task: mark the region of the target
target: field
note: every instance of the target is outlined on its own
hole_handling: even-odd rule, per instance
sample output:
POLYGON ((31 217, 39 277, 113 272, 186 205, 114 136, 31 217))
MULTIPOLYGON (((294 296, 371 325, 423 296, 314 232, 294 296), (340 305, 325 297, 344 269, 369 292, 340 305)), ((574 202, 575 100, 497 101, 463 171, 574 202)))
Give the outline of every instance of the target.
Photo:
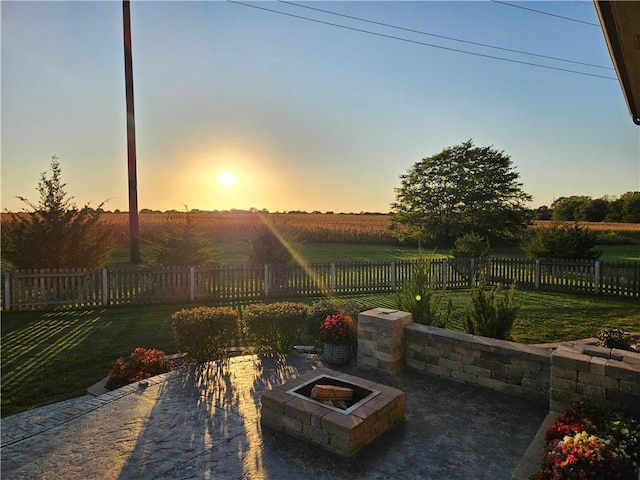
MULTIPOLYGON (((170 315, 181 308, 195 306, 172 304, 56 312, 13 312, 3 314, 1 326, 2 356, 1 361, 2 417, 11 414, 86 394, 86 388, 104 378, 118 356, 126 356, 138 346, 161 349, 168 353, 176 352, 176 345, 171 332, 170 315)), ((521 308, 512 332, 514 340, 527 344, 579 339, 595 336, 605 327, 616 327, 630 331, 640 331, 640 304, 635 300, 594 297, 583 297, 565 294, 519 291, 516 296, 521 308)), ((468 298, 468 290, 446 292, 453 304, 452 329, 460 330, 468 298)), ((366 308, 382 307, 397 308, 395 294, 354 296, 366 308)))
MULTIPOLYGON (((347 214, 297 214, 227 213, 193 212, 189 214, 190 220, 198 231, 218 242, 235 242, 244 240, 258 225, 265 224, 273 227, 287 236, 309 243, 352 243, 385 244, 397 243, 388 229, 389 219, 388 215, 365 214, 361 215, 347 214)), ((140 214, 140 235, 143 240, 152 238, 169 225, 185 225, 186 214, 182 213, 167 214, 153 213, 140 214)), ((125 243, 128 237, 128 214, 104 213, 102 221, 116 237, 116 243, 125 243)))
MULTIPOLYGON (((270 225, 289 238, 297 239, 293 246, 299 255, 298 260, 309 263, 322 262, 397 260, 416 258, 418 248, 399 245, 388 228, 390 220, 388 215, 376 214, 364 214, 276 213, 272 214, 250 213, 223 213, 195 212, 189 214, 195 228, 218 246, 223 263, 243 263, 245 259, 245 243, 255 228, 262 224, 270 225)), ((606 223, 582 223, 588 228, 599 232, 604 244, 602 260, 611 261, 640 261, 640 224, 606 223)), ((185 213, 164 214, 158 213, 140 214, 140 229, 143 259, 151 257, 149 245, 153 238, 170 225, 185 226, 185 213)), ((123 213, 104 213, 102 221, 115 236, 117 245, 109 261, 109 265, 122 265, 128 263, 128 250, 126 244, 128 236, 128 215, 123 213)), ((493 256, 524 257, 523 251, 517 247, 494 249, 493 256)), ((425 252, 439 256, 447 256, 448 249, 426 247, 425 252)), ((547 227, 554 222, 538 220, 533 226, 547 227)))
MULTIPOLYGON (((232 242, 242 240, 260 224, 270 225, 286 234, 308 243, 343 243, 394 244, 398 243, 389 230, 390 216, 382 214, 277 213, 190 212, 188 217, 197 230, 209 236, 217 242, 232 242)), ((141 239, 150 239, 169 226, 185 226, 186 213, 174 213, 143 213, 139 215, 141 239)), ((100 221, 108 227, 118 244, 125 243, 128 238, 128 213, 104 213, 100 221)), ((634 235, 640 234, 640 224, 595 222, 594 223, 582 222, 581 225, 598 232, 616 232, 634 235)), ((534 226, 547 227, 554 223, 550 221, 535 221, 534 226)), ((2 213, 2 222, 9 222, 12 218, 6 213, 2 213)), ((570 225, 574 222, 563 222, 570 225)))

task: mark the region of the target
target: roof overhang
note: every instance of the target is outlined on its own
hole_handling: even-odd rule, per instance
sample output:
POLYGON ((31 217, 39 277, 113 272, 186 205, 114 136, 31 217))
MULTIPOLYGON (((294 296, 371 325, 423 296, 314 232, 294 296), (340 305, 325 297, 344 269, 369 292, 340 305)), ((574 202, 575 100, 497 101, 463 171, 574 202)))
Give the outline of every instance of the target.
POLYGON ((597 11, 608 48, 634 124, 640 125, 640 1, 603 1, 593 0, 597 11))

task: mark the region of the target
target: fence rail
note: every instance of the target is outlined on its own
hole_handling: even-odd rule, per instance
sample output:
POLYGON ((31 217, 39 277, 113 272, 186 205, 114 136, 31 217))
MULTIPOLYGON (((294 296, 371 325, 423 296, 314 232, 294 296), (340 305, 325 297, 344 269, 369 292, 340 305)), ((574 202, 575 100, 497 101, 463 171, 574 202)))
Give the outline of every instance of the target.
MULTIPOLYGON (((2 299, 2 311, 56 308, 71 308, 168 302, 262 299, 266 297, 279 297, 388 292, 394 291, 410 278, 418 261, 324 263, 305 265, 186 267, 178 267, 41 270, 16 270, 3 272, 2 299)), ((574 261, 491 258, 487 259, 438 259, 429 261, 430 275, 436 284, 450 288, 469 288, 477 279, 480 272, 484 272, 490 283, 516 283, 519 288, 549 291, 576 292, 640 298, 640 262, 619 263, 595 261, 574 261)))

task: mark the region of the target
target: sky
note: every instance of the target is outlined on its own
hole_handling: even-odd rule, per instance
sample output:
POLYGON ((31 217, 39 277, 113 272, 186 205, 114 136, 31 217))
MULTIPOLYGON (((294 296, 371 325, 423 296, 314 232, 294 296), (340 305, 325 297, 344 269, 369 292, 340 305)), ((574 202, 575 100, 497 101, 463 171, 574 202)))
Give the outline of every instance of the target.
MULTIPOLYGON (((535 197, 529 207, 548 205, 561 196, 588 195, 594 198, 640 190, 640 129, 632 123, 592 2, 396 1, 245 2, 213 1, 132 1, 131 8, 139 209, 184 210, 266 209, 272 211, 389 212, 402 174, 422 159, 470 139, 478 146, 492 146, 510 156, 525 191, 535 197)), ((121 1, 81 1, 61 2, 1 1, 1 208, 17 212, 24 207, 17 195, 37 203, 39 195, 36 189, 41 173, 48 172, 52 155, 58 156, 66 189, 77 205, 105 203, 105 210, 128 210, 128 196, 122 7, 121 1)))

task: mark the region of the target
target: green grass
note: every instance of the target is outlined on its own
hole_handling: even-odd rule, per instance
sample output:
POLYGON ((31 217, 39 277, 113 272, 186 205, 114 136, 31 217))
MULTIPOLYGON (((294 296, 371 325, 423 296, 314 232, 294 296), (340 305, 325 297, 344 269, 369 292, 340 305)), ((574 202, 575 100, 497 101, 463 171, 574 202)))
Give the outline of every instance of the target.
MULTIPOLYGON (((332 262, 409 260, 414 259, 419 255, 418 248, 389 245, 363 244, 303 243, 296 247, 296 258, 302 263, 327 263, 332 262)), ((602 261, 640 261, 640 245, 603 245, 597 247, 603 250, 602 261)), ((241 243, 222 243, 218 245, 221 261, 226 264, 246 262, 246 246, 241 243)), ((129 252, 128 245, 118 245, 112 252, 106 266, 124 266, 129 264, 129 252)), ((491 256, 498 257, 507 257, 526 258, 524 253, 519 247, 495 248, 491 256)), ((149 245, 142 244, 140 251, 144 262, 153 262, 153 252, 149 245)), ((437 249, 425 248, 424 252, 430 256, 437 258, 447 257, 448 249, 437 249)))
MULTIPOLYGON (((176 345, 171 330, 170 315, 178 309, 195 305, 164 305, 144 306, 57 312, 12 312, 3 314, 1 325, 2 354, 1 363, 2 417, 26 410, 86 394, 86 388, 104 378, 117 358, 128 355, 137 347, 156 348, 169 353, 176 353, 176 345)), ((512 332, 513 340, 524 343, 540 343, 570 340, 595 336, 605 327, 616 327, 629 331, 640 331, 640 302, 634 299, 591 297, 562 294, 519 291, 516 297, 522 306, 512 332)), ((469 291, 449 291, 445 293, 453 302, 453 313, 450 328, 460 330, 469 295, 469 291)), ((394 294, 353 296, 367 308, 381 307, 397 308, 394 294)), ((311 303, 314 299, 295 299, 311 303)))

